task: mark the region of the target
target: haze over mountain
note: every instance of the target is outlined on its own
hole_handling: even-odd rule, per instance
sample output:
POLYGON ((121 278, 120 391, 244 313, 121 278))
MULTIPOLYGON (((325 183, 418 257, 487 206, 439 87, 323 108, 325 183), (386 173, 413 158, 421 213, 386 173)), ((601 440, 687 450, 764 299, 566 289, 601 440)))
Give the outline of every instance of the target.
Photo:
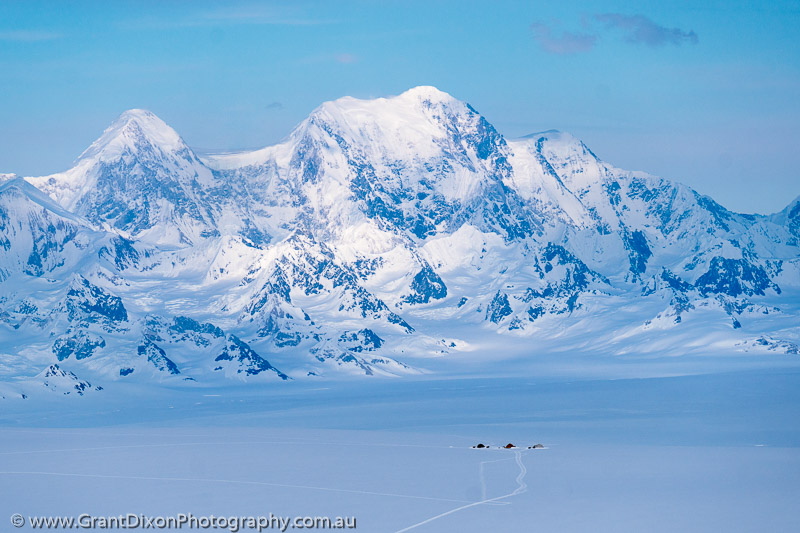
POLYGON ((279 144, 251 152, 198 157, 169 126, 147 110, 127 110, 65 172, 39 177, 1 176, 0 191, 0 370, 3 397, 20 397, 60 379, 58 392, 89 393, 123 380, 196 386, 228 380, 279 381, 341 375, 425 373, 430 361, 493 360, 498 351, 524 358, 575 350, 599 354, 650 353, 663 355, 748 350, 797 354, 800 277, 800 198, 770 217, 738 214, 676 182, 613 167, 568 133, 548 131, 508 141, 474 108, 432 87, 417 87, 395 97, 363 101, 348 97, 322 104, 279 144))

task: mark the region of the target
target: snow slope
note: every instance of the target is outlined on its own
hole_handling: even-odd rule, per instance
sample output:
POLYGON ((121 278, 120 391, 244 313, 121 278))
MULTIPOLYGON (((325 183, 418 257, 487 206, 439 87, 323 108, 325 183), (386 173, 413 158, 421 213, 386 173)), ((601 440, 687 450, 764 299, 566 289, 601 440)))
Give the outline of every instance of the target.
POLYGON ((584 365, 574 367, 569 378, 553 378, 544 368, 528 368, 526 374, 499 379, 471 376, 463 379, 351 380, 322 387, 312 382, 287 382, 284 387, 261 387, 248 385, 181 391, 143 388, 130 384, 84 395, 54 395, 7 403, 0 412, 0 507, 10 516, 176 516, 179 512, 198 516, 356 517, 356 531, 795 531, 800 512, 795 501, 800 488, 799 426, 796 412, 800 406, 797 360, 790 366, 760 369, 731 357, 702 366, 725 371, 686 376, 691 357, 674 359, 662 368, 671 377, 648 377, 646 361, 631 369, 637 377, 624 379, 625 363, 603 370, 596 354, 584 365), (478 442, 490 445, 490 449, 472 449, 478 442), (498 449, 511 441, 520 448, 498 449), (574 368, 593 369, 582 376, 574 368), (542 442, 544 449, 526 448, 542 442))
POLYGON ((55 362, 91 382, 140 381, 180 387, 203 387, 230 381, 317 379, 337 375, 404 375, 444 371, 466 361, 593 350, 603 354, 737 351, 794 354, 800 341, 796 327, 800 286, 800 212, 797 199, 780 213, 768 216, 736 214, 679 183, 613 167, 568 133, 548 131, 509 142, 474 108, 433 87, 417 87, 397 96, 364 101, 348 97, 321 105, 280 144, 248 153, 197 156, 172 129, 147 110, 125 111, 65 173, 21 179, 4 174, 0 191, 0 377, 23 395, 24 384, 55 362))

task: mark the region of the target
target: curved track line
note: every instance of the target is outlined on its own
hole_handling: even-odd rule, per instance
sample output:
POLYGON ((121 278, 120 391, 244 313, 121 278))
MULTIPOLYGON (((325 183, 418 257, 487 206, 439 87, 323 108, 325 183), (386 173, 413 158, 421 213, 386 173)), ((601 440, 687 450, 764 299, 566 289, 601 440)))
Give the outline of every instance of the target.
POLYGON ((397 531, 394 533, 403 533, 434 521, 462 510, 481 505, 493 502, 521 494, 527 491, 527 484, 523 481, 527 473, 527 469, 521 459, 521 452, 515 449, 515 454, 516 462, 521 470, 516 478, 517 488, 510 493, 497 497, 474 502, 448 511, 435 516, 397 531))
POLYGON ((479 465, 479 476, 481 484, 481 500, 487 500, 487 490, 484 473, 484 465, 490 463, 501 462, 510 460, 510 458, 501 459, 486 461, 482 461, 479 465))
POLYGON ((275 440, 271 441, 219 441, 197 442, 186 442, 151 444, 116 445, 110 446, 57 449, 27 450, 5 451, 0 453, 0 455, 12 455, 46 453, 54 453, 126 449, 181 446, 218 445, 239 445, 272 444, 311 445, 341 446, 388 447, 398 447, 440 449, 458 449, 451 446, 441 446, 406 444, 342 442, 326 442, 307 440, 275 440))
POLYGON ((150 444, 126 445, 102 446, 79 448, 50 449, 34 450, 24 450, 0 452, 0 455, 19 455, 23 454, 54 453, 76 452, 89 451, 114 450, 128 449, 147 448, 169 447, 180 446, 189 446, 223 444, 219 442, 186 442, 182 443, 172 443, 150 444))
POLYGON ((24 471, 0 471, 0 475, 35 475, 108 479, 119 479, 153 481, 203 482, 210 483, 219 483, 253 485, 326 491, 402 498, 461 503, 467 502, 462 500, 421 496, 367 491, 351 489, 341 489, 325 487, 298 485, 242 480, 191 478, 165 477, 131 476, 50 472, 24 471))

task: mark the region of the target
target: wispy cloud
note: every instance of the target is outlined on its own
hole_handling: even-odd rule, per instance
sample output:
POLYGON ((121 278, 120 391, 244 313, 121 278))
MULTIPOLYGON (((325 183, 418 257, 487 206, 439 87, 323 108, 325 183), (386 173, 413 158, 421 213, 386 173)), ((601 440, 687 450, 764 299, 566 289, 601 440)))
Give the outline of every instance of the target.
POLYGON ((530 27, 533 37, 546 52, 562 55, 579 53, 587 51, 594 47, 597 40, 595 35, 584 33, 576 33, 565 31, 554 31, 554 29, 543 23, 533 23, 530 27))
POLYGON ((679 28, 668 28, 657 23, 643 15, 626 15, 618 13, 604 13, 582 18, 582 31, 570 31, 561 29, 558 24, 548 24, 541 22, 535 22, 529 26, 534 39, 544 51, 552 54, 567 55, 590 51, 598 44, 605 33, 621 33, 625 42, 630 44, 657 47, 670 44, 678 46, 686 43, 697 44, 699 39, 697 34, 691 30, 687 31, 679 28))
POLYGON ((661 25, 642 15, 627 15, 616 13, 595 14, 595 19, 604 24, 607 29, 616 29, 624 32, 626 41, 633 44, 643 44, 653 47, 663 46, 667 44, 680 45, 685 43, 697 44, 698 36, 693 30, 687 31, 677 28, 669 28, 661 25))
POLYGON ((334 58, 336 62, 344 64, 350 64, 354 63, 358 61, 358 57, 356 55, 348 53, 335 54, 334 58))
POLYGON ((283 103, 277 101, 273 101, 265 106, 266 111, 267 110, 280 110, 284 108, 284 107, 283 103))
POLYGON ((35 42, 48 41, 63 38, 62 34, 47 31, 27 30, 10 30, 6 31, 0 30, 0 41, 31 42, 35 42))

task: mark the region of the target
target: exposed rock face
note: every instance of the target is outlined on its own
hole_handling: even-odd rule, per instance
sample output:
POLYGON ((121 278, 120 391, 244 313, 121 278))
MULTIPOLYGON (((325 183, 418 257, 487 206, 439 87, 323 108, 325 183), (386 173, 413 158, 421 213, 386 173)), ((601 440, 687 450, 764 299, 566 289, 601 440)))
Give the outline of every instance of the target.
POLYGON ((146 110, 126 111, 66 172, 32 179, 5 175, 0 182, 0 327, 14 335, 1 335, 0 352, 21 353, 38 373, 42 354, 111 380, 283 380, 337 373, 404 374, 415 370, 397 359, 415 355, 447 355, 497 332, 496 338, 556 338, 574 324, 591 325, 636 345, 655 328, 683 328, 694 320, 724 323, 735 347, 791 353, 799 341, 784 324, 798 317, 789 295, 800 289, 800 202, 796 199, 783 212, 768 216, 736 214, 685 186, 649 175, 614 168, 571 135, 550 130, 509 142, 474 108, 432 87, 418 87, 396 97, 367 101, 345 98, 321 105, 280 144, 253 152, 199 158, 170 127, 146 110))

